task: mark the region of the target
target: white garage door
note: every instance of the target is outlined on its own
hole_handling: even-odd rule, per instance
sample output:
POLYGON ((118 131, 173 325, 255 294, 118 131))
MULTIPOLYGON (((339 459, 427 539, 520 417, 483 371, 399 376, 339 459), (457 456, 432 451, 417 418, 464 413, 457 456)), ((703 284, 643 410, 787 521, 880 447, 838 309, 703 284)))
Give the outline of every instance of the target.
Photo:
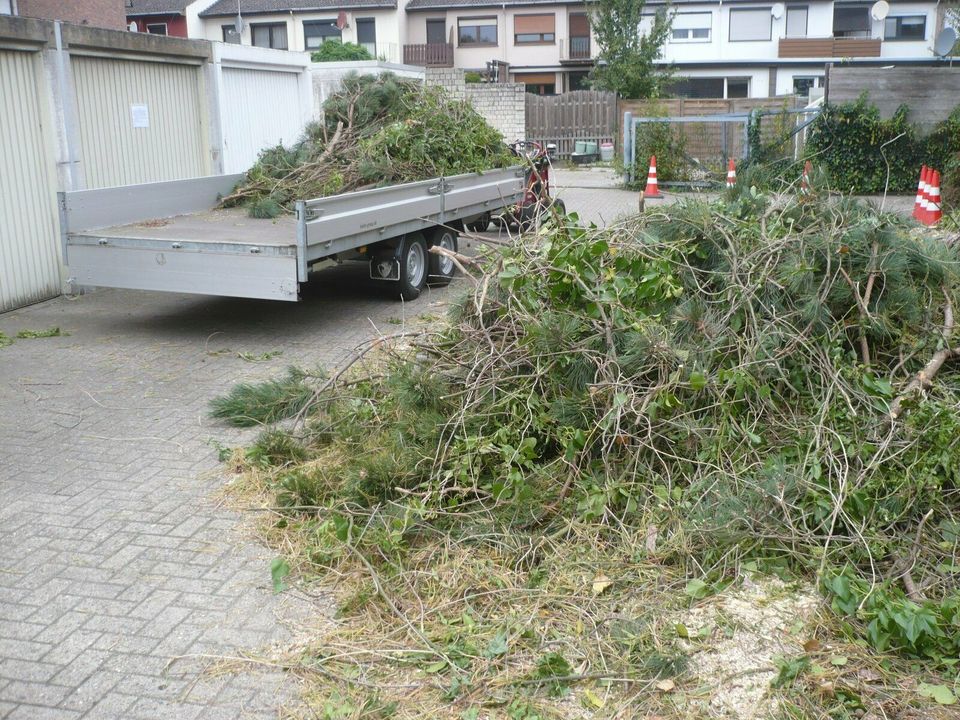
POLYGON ((83 170, 87 189, 181 179, 209 174, 209 143, 204 105, 204 88, 201 66, 178 63, 112 59, 74 55, 71 59, 78 106, 83 170))
POLYGON ((298 73, 223 67, 222 115, 224 150, 224 171, 228 174, 246 171, 254 164, 261 150, 279 144, 290 145, 299 139, 303 129, 298 73))
POLYGON ((39 99, 46 96, 41 92, 42 66, 39 52, 0 50, 0 312, 19 307, 58 295, 60 291, 59 241, 52 148, 48 146, 44 127, 45 109, 39 99))

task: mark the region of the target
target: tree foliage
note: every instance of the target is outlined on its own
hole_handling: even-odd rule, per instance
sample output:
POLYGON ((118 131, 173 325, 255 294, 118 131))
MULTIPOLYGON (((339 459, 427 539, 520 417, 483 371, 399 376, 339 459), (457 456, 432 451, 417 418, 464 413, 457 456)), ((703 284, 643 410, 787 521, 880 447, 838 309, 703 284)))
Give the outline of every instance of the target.
POLYGON ((666 8, 659 8, 655 14, 649 30, 644 33, 640 31, 646 0, 597 0, 591 15, 592 28, 599 47, 598 60, 590 77, 594 88, 612 91, 625 98, 655 98, 660 96, 664 85, 671 75, 670 70, 656 65, 672 27, 672 16, 666 8))

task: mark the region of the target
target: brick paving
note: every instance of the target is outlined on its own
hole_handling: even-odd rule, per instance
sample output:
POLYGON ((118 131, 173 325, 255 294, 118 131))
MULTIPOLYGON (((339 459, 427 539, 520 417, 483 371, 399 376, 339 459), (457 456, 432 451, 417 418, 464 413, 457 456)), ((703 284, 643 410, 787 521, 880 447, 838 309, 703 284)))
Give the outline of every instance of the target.
POLYGON ((432 290, 407 307, 384 296, 383 287, 367 282, 365 266, 324 271, 300 304, 105 290, 71 299, 61 298, 0 316, 0 330, 11 336, 23 329, 63 328, 70 336, 17 341, 0 353, 0 718, 177 718, 276 718, 279 707, 294 696, 291 681, 279 672, 259 671, 211 676, 200 672, 213 656, 233 657, 243 650, 263 651, 292 639, 287 620, 328 613, 323 600, 309 602, 292 593, 274 595, 270 586, 270 552, 251 541, 235 513, 219 506, 214 492, 222 483, 213 441, 235 446, 252 436, 207 418, 207 401, 240 380, 273 377, 290 364, 332 367, 378 327, 387 334, 409 312, 443 313, 445 301, 456 289, 432 290), (236 354, 276 351, 284 354, 265 363, 247 363, 236 354))

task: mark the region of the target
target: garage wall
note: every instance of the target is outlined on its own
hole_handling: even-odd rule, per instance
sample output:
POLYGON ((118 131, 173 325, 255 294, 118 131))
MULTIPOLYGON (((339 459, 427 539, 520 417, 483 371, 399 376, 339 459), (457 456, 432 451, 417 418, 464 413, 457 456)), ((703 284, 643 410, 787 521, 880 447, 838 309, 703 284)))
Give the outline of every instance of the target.
POLYGON ((93 57, 73 53, 71 59, 78 114, 82 163, 87 189, 187 178, 210 174, 209 146, 202 67, 200 63, 192 64, 93 57))
POLYGON ((0 201, 0 313, 59 294, 60 283, 59 248, 55 199, 54 162, 53 150, 48 133, 47 107, 40 100, 45 96, 42 58, 40 51, 0 50, 0 201))

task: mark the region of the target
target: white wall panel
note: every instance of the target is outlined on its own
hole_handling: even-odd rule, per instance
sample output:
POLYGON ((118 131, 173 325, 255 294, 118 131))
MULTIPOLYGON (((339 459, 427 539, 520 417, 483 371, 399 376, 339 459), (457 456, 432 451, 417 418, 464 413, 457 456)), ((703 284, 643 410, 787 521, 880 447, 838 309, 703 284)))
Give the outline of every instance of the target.
POLYGON ((53 148, 48 145, 44 127, 46 122, 40 53, 0 50, 0 312, 59 295, 60 289, 59 237, 55 197, 53 148))

